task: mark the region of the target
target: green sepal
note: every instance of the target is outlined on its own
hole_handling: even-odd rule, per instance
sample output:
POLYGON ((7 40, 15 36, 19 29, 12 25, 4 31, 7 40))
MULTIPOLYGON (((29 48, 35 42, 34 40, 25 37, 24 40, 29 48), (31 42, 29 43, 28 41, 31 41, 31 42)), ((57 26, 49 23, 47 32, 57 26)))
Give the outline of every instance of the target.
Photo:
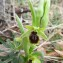
POLYGON ((40 31, 38 33, 39 37, 40 35, 43 39, 47 40, 47 37, 44 32, 40 31))
POLYGON ((24 37, 28 37, 29 36, 31 31, 29 30, 25 32, 21 35, 21 36, 14 39, 14 40, 18 42, 22 42, 22 41, 24 37))

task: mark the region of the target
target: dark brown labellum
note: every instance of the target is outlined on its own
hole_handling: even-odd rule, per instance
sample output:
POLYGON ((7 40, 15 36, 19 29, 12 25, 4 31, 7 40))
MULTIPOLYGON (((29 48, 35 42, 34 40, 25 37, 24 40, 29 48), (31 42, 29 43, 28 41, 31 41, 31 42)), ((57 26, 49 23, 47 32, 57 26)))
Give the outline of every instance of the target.
POLYGON ((38 34, 37 36, 37 32, 33 31, 32 31, 29 37, 30 42, 34 44, 38 43, 39 39, 38 34))

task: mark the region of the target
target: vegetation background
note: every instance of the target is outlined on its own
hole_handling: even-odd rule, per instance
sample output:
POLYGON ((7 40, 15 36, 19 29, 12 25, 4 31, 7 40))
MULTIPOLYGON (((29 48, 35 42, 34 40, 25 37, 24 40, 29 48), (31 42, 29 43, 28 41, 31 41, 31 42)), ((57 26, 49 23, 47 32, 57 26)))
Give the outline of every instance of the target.
MULTIPOLYGON (((46 41, 45 42, 42 38, 40 41, 40 43, 37 50, 42 51, 43 51, 45 55, 45 59, 47 59, 44 61, 49 61, 51 63, 50 61, 52 61, 52 63, 57 62, 55 63, 60 63, 61 62, 62 63, 63 61, 63 0, 51 0, 51 6, 49 14, 50 15, 49 18, 49 20, 50 18, 49 23, 45 31, 46 35, 48 36, 48 40, 46 41)), ((0 19, 0 37, 4 38, 2 39, 6 41, 6 39, 10 38, 12 41, 12 33, 15 33, 17 37, 18 35, 19 37, 20 33, 19 28, 18 27, 15 21, 16 20, 13 20, 7 17, 5 21, 5 18, 4 21, 1 21, 0 19), (11 21, 6 21, 9 20, 11 21)), ((19 16, 21 19, 21 15, 23 20, 22 22, 25 28, 25 25, 31 25, 31 16, 28 4, 27 5, 27 0, 15 0, 14 3, 15 3, 14 6, 14 10, 12 11, 13 13, 15 11, 19 16), (20 9, 20 13, 21 14, 17 13, 17 9, 19 11, 20 9)), ((33 5, 35 6, 39 3, 37 1, 39 0, 31 0, 33 1, 33 5)), ((0 50, 2 48, 6 50, 8 50, 1 45, 0 46, 0 50)), ((13 1, 11 1, 9 5, 11 5, 13 1)), ((4 15, 4 17, 9 15, 5 15, 5 11, 3 17, 4 15)), ((6 55, 4 53, 2 54, 0 54, 1 55, 6 55)), ((4 6, 3 10, 5 8, 4 6)), ((1 11, 1 7, 0 9, 1 11)))

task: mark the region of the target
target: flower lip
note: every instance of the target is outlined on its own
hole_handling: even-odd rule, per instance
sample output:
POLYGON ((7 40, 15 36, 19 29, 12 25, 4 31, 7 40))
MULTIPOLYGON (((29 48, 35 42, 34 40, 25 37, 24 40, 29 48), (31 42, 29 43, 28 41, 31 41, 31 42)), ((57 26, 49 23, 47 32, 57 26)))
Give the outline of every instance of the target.
POLYGON ((39 35, 38 37, 37 32, 33 31, 32 31, 29 37, 30 42, 33 44, 34 44, 38 43, 39 39, 39 35))

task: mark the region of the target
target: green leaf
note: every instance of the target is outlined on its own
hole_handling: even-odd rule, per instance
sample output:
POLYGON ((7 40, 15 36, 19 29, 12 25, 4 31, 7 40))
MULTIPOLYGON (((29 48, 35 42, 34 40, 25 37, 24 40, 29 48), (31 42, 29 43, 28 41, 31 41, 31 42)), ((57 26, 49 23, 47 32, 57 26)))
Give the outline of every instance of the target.
POLYGON ((36 59, 32 60, 32 63, 41 63, 41 62, 38 58, 34 58, 36 59))
POLYGON ((12 63, 19 63, 19 61, 17 57, 13 58, 13 59, 12 63))
POLYGON ((21 44, 15 49, 17 50, 21 50, 22 48, 22 44, 21 44))
POLYGON ((37 56, 35 57, 41 56, 39 57, 44 58, 44 56, 43 52, 35 51, 32 53, 32 56, 37 56))
POLYGON ((10 58, 9 54, 5 56, 0 56, 0 59, 3 59, 3 63, 7 63, 11 61, 13 59, 12 56, 10 58))
POLYGON ((24 58, 21 54, 18 59, 19 61, 19 63, 24 63, 25 61, 24 62, 24 58))
POLYGON ((14 42, 12 42, 8 39, 7 38, 7 43, 10 49, 11 47, 12 50, 15 49, 15 47, 14 42))
POLYGON ((9 58, 8 59, 4 61, 4 63, 8 63, 9 62, 13 59, 9 58))
POLYGON ((41 53, 37 51, 35 51, 31 54, 34 56, 38 56, 36 57, 41 56, 41 53))
POLYGON ((36 20, 36 16, 35 11, 32 4, 30 0, 28 0, 28 4, 30 8, 32 16, 32 25, 35 26, 36 20))
POLYGON ((9 45, 7 44, 6 43, 0 36, 0 41, 5 47, 9 48, 9 45))
POLYGON ((6 56, 0 56, 0 59, 4 59, 5 60, 9 58, 7 54, 6 56))
POLYGON ((17 14, 16 13, 16 20, 20 29, 21 33, 24 33, 24 28, 22 24, 22 19, 21 21, 17 14))
POLYGON ((5 63, 7 62, 0 61, 0 63, 5 63))
POLYGON ((6 52, 4 50, 0 50, 0 52, 6 52))
POLYGON ((45 62, 44 61, 44 53, 42 52, 34 51, 32 54, 32 56, 34 56, 38 58, 39 57, 40 57, 41 63, 45 62))

